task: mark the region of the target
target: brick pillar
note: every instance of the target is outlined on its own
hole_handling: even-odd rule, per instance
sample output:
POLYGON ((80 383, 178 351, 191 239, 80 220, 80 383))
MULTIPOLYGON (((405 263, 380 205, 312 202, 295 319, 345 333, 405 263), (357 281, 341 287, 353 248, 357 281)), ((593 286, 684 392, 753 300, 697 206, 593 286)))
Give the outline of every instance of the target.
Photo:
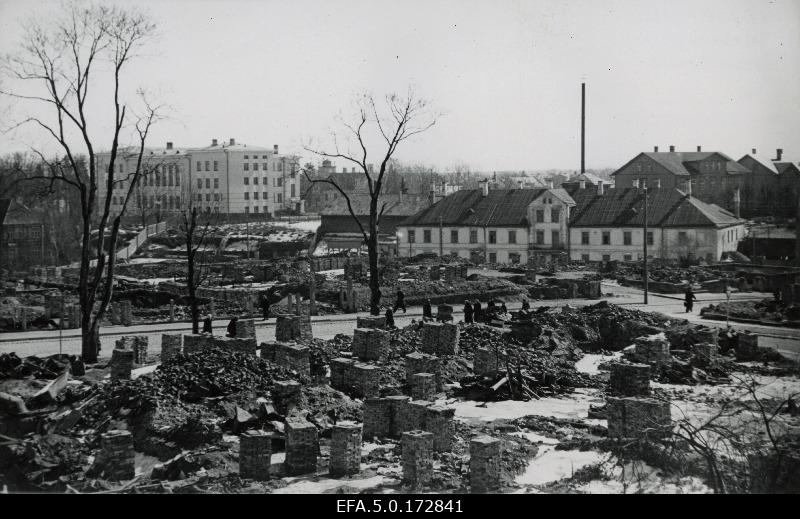
POLYGON ((370 438, 377 437, 382 438, 388 436, 391 430, 392 414, 392 402, 385 398, 368 398, 364 401, 363 410, 363 433, 365 437, 370 438))
POLYGON ((295 418, 290 418, 286 420, 286 453, 285 464, 289 475, 298 475, 312 473, 316 472, 317 466, 317 457, 319 450, 319 444, 316 426, 303 419, 295 418))
POLYGON ((112 380, 130 380, 134 361, 134 351, 126 349, 114 349, 112 352, 112 357, 110 363, 111 369, 110 374, 112 380))
POLYGON ((357 358, 361 360, 366 360, 367 354, 367 350, 369 339, 369 329, 365 328, 357 328, 354 329, 351 349, 353 358, 357 358))
POLYGON ((412 375, 411 380, 411 395, 414 400, 427 400, 432 401, 436 392, 436 386, 435 375, 428 373, 417 373, 412 375))
POLYGON ((442 327, 441 323, 435 323, 427 322, 422 325, 421 349, 424 353, 435 354, 438 352, 439 346, 439 338, 442 327))
POLYGON ((112 430, 105 433, 101 434, 101 449, 95 462, 102 467, 106 478, 112 480, 128 480, 134 478, 135 474, 135 454, 132 435, 129 431, 117 430, 112 430))
POLYGON ((388 331, 376 328, 369 330, 367 337, 366 360, 385 361, 389 351, 391 336, 388 331))
POLYGON ((401 433, 421 429, 425 429, 425 409, 433 404, 432 402, 416 400, 399 404, 396 429, 401 433))
POLYGON ((455 430, 454 417, 455 409, 441 406, 430 406, 425 409, 424 416, 425 429, 433 434, 434 441, 433 446, 434 450, 438 452, 446 452, 452 450, 453 438, 455 430))
POLYGON ((499 439, 494 438, 487 436, 482 436, 470 440, 470 459, 469 463, 470 485, 470 489, 472 493, 484 493, 493 491, 499 489, 501 470, 500 462, 501 450, 501 443, 499 439))
POLYGON ((719 356, 717 344, 709 343, 701 343, 692 345, 692 354, 691 363, 696 366, 703 368, 713 367, 719 363, 719 356))
POLYGON ((404 432, 401 439, 402 453, 403 483, 412 487, 421 487, 426 485, 431 481, 433 470, 433 433, 416 430, 414 431, 404 432))
POLYGON ((609 438, 630 439, 639 439, 647 437, 662 437, 669 432, 671 427, 670 406, 669 401, 657 400, 652 398, 636 397, 607 397, 608 433, 609 438))
POLYGON ((272 396, 276 411, 284 415, 288 414, 291 409, 299 405, 301 400, 301 383, 294 381, 275 381, 272 390, 272 396))
POLYGON ((362 433, 362 426, 358 424, 346 422, 341 422, 338 424, 334 425, 332 429, 330 459, 330 475, 335 477, 358 474, 360 471, 361 455, 362 433))
POLYGON ((182 345, 182 334, 162 334, 161 345, 161 363, 169 362, 169 361, 181 353, 182 345))
POLYGON ((132 313, 132 302, 128 300, 120 302, 122 306, 121 319, 123 326, 131 326, 133 318, 132 313))
POLYGON ((134 356, 134 361, 136 364, 143 365, 147 364, 148 360, 148 336, 134 336, 133 346, 134 356))
POLYGON ((410 402, 410 397, 403 395, 395 395, 386 397, 390 408, 390 419, 389 436, 396 438, 400 438, 401 433, 405 431, 401 428, 401 415, 403 407, 410 402))
POLYGON ((260 430, 248 430, 240 436, 239 459, 239 477, 263 481, 269 479, 271 459, 271 447, 272 435, 260 430))
POLYGON ((443 323, 439 335, 439 340, 437 352, 440 355, 455 355, 459 353, 459 342, 460 332, 457 324, 449 323, 443 323))
POLYGON ((646 364, 634 364, 615 362, 610 365, 610 373, 609 390, 610 394, 618 396, 645 396, 650 394, 650 366, 646 364))
POLYGON ((169 321, 170 323, 174 322, 175 318, 175 303, 174 299, 170 299, 170 314, 169 321))

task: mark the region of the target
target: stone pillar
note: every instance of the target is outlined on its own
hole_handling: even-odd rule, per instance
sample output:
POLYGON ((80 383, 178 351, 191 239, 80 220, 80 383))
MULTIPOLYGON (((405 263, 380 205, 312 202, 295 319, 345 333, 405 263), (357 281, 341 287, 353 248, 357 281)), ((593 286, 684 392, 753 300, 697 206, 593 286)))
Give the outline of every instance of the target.
POLYGON ((161 363, 169 362, 173 358, 181 353, 182 345, 182 334, 162 334, 161 343, 161 363))
POLYGON ((645 396, 650 394, 650 373, 651 369, 648 364, 634 364, 615 362, 610 365, 610 370, 609 393, 618 396, 645 396))
POLYGON ((296 303, 295 315, 300 316, 302 316, 302 298, 298 293, 295 297, 295 305, 296 303))
POLYGON ((270 474, 271 456, 271 447, 272 435, 260 430, 248 430, 240 436, 239 459, 239 473, 241 478, 252 479, 263 481, 269 479, 270 474))
POLYGON ((359 474, 360 470, 361 456, 362 432, 362 425, 350 422, 340 422, 332 427, 330 459, 330 467, 329 471, 332 477, 336 477, 359 474))
POLYGON ((411 395, 414 400, 425 400, 432 401, 436 392, 436 388, 435 375, 428 373, 417 373, 412 375, 411 380, 411 395))
POLYGON ((272 394, 273 402, 277 411, 283 415, 287 415, 291 409, 299 405, 301 400, 301 383, 294 381, 275 381, 272 390, 272 394))
POLYGON ((26 307, 21 307, 19 312, 20 318, 20 323, 21 329, 22 331, 26 331, 28 326, 28 311, 26 307))
POLYGON ((433 433, 416 430, 414 431, 404 432, 401 439, 402 453, 403 483, 414 488, 425 486, 430 482, 433 472, 433 433))
POLYGON ((498 489, 500 485, 501 468, 500 464, 501 450, 501 440, 487 436, 482 436, 470 440, 470 459, 469 463, 470 485, 471 493, 484 493, 493 491, 498 489))
POLYGON ((127 300, 125 301, 121 301, 120 304, 122 305, 121 312, 121 319, 122 325, 127 326, 131 326, 133 317, 132 314, 132 305, 131 301, 127 300))
POLYGON ((641 397, 607 397, 608 433, 609 438, 628 439, 639 439, 649 437, 659 438, 668 434, 671 428, 670 403, 667 401, 641 397))
POLYGON ((446 452, 452 449, 455 428, 454 417, 455 409, 442 406, 430 406, 425 409, 424 416, 425 429, 433 434, 433 447, 436 452, 446 452))
POLYGON ((96 462, 103 469, 102 471, 107 479, 120 481, 133 479, 135 476, 135 454, 132 435, 129 431, 119 430, 112 430, 105 433, 101 434, 100 449, 96 462))
POLYGON ((317 457, 319 450, 319 445, 317 431, 315 426, 306 420, 298 418, 288 418, 286 421, 286 453, 285 464, 289 475, 299 475, 317 472, 317 457))
POLYGON ((110 363, 111 368, 110 373, 112 380, 129 380, 131 377, 131 373, 134 361, 134 351, 126 349, 114 349, 112 352, 112 357, 110 363))

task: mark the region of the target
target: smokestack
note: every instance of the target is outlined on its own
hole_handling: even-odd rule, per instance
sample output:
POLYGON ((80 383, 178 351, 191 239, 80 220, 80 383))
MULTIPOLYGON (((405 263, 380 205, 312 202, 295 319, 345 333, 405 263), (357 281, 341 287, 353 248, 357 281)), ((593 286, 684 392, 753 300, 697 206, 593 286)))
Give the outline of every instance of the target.
POLYGON ((737 218, 740 218, 740 191, 739 187, 736 187, 734 193, 734 213, 737 218))
POLYGON ((584 180, 580 180, 579 183, 579 188, 582 190, 586 188, 586 181, 584 180))
POLYGON ((167 142, 166 145, 166 149, 168 150, 172 150, 173 148, 173 142, 167 142))
POLYGON ((273 147, 274 153, 275 154, 279 154, 279 147, 276 143, 273 147))
POLYGON ((230 138, 229 140, 229 144, 230 146, 234 146, 236 143, 235 139, 234 138, 230 138))
POLYGON ((654 146, 654 152, 656 152, 656 154, 659 150, 658 146, 654 146))
POLYGON ((702 150, 701 151, 701 146, 697 146, 697 152, 701 152, 702 150))
POLYGON ((581 174, 585 174, 585 83, 582 83, 581 90, 581 174))
POLYGON ((782 159, 783 149, 776 149, 776 157, 775 161, 781 161, 782 159))
POLYGON ((218 144, 218 140, 216 139, 212 139, 212 145, 211 143, 212 148, 213 146, 217 146, 218 144))
POLYGON ((670 145, 669 150, 671 152, 675 152, 675 147, 674 145, 670 145))
POLYGON ((489 186, 488 179, 485 179, 479 182, 481 182, 482 195, 483 197, 487 197, 489 193, 489 186))
POLYGON ((599 181, 597 185, 597 194, 602 196, 604 193, 604 185, 603 181, 599 181))

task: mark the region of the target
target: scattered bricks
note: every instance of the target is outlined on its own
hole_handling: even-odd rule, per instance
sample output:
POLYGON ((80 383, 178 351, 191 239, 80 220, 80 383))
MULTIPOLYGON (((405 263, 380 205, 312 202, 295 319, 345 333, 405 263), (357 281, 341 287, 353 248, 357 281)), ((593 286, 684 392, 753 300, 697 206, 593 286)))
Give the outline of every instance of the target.
POLYGON ((433 404, 429 401, 412 401, 414 400, 399 404, 398 413, 396 419, 396 428, 399 433, 416 430, 421 430, 425 428, 425 409, 433 404))
POLYGON ((425 409, 424 414, 424 421, 425 425, 424 429, 432 433, 434 438, 434 450, 438 452, 446 452, 452 450, 453 438, 455 430, 454 417, 455 409, 442 406, 430 406, 425 409))
POLYGON ((244 338, 256 338, 255 320, 251 319, 241 319, 243 320, 238 320, 236 329, 237 331, 237 337, 244 338))
POLYGON ((662 369, 671 365, 672 361, 672 357, 670 353, 670 343, 663 334, 658 334, 653 336, 637 338, 635 342, 635 349, 633 354, 633 358, 636 362, 648 364, 652 366, 656 369, 662 369))
POLYGON ((271 459, 271 449, 272 435, 260 430, 248 430, 240 436, 239 459, 239 474, 241 478, 253 479, 261 481, 269 479, 271 459))
POLYGON ((441 359, 432 355, 419 352, 413 352, 405 357, 405 369, 407 382, 410 386, 411 376, 416 373, 434 373, 436 381, 436 391, 439 392, 443 391, 442 363, 441 359))
POLYGON ((717 344, 709 343, 701 343, 692 345, 692 351, 691 364, 698 367, 705 368, 716 366, 720 362, 719 353, 717 344))
POLYGON ((367 335, 367 341, 365 355, 365 360, 382 361, 386 360, 389 352, 391 336, 388 331, 380 329, 370 329, 367 335))
POLYGON ((422 327, 421 342, 421 349, 424 353, 435 354, 438 352, 439 338, 442 327, 442 323, 425 322, 422 327))
POLYGON ((735 353, 738 360, 752 360, 756 358, 758 354, 758 335, 747 332, 743 332, 738 334, 735 353))
POLYGON ((455 355, 459 353, 459 336, 460 334, 458 325, 451 323, 444 323, 440 331, 438 348, 437 353, 440 355, 455 355))
POLYGON ((671 426, 670 405, 668 401, 639 397, 607 397, 608 434, 610 438, 629 439, 640 439, 648 437, 662 437, 669 433, 671 426))
POLYGON ((401 439, 402 453, 403 483, 412 487, 421 487, 426 485, 430 482, 433 472, 433 433, 416 430, 414 431, 404 432, 401 439))
POLYGON ((496 352, 494 348, 485 347, 476 349, 473 361, 473 372, 477 375, 483 375, 492 374, 504 367, 505 361, 505 353, 501 351, 496 352))
POLYGON ((315 426, 304 419, 296 418, 287 418, 285 427, 286 435, 286 453, 285 464, 289 475, 299 475, 317 472, 317 457, 319 449, 317 430, 315 426))
POLYGON ((484 493, 494 491, 498 489, 500 484, 501 468, 500 462, 501 452, 501 440, 487 436, 481 436, 470 440, 470 459, 469 463, 470 485, 471 493, 484 493))
POLYGON ((362 425, 349 422, 341 422, 333 426, 331 437, 330 464, 329 472, 331 476, 336 477, 359 474, 360 470, 361 459, 362 425))
POLYGON ((352 356, 362 360, 366 359, 368 342, 369 342, 369 329, 360 327, 355 329, 354 328, 352 344, 352 356))
POLYGON ((272 397, 275 408, 280 414, 287 415, 291 409, 299 405, 301 398, 301 383, 294 381, 275 381, 272 390, 272 397))
POLYGON ((410 397, 402 395, 387 396, 386 399, 389 403, 390 411, 390 419, 389 436, 396 438, 400 437, 401 433, 408 429, 402 429, 401 415, 403 407, 407 405, 410 401, 410 397))
POLYGON ((389 436, 391 429, 392 415, 392 402, 385 398, 369 398, 365 400, 363 410, 363 420, 364 424, 363 429, 364 436, 368 438, 378 437, 381 438, 389 436))
POLYGON ((128 380, 130 379, 134 361, 134 351, 126 349, 114 349, 112 352, 112 357, 110 363, 111 368, 110 373, 112 380, 128 380))
POLYGON ((133 479, 135 475, 135 454, 132 435, 129 431, 117 430, 112 430, 102 434, 100 440, 101 448, 98 454, 96 462, 102 469, 102 472, 107 479, 120 481, 133 479))
POLYGON ((182 343, 182 335, 178 334, 162 334, 161 343, 161 363, 169 362, 173 358, 181 353, 182 343))
POLYGON ((370 316, 366 317, 357 317, 357 328, 366 329, 385 328, 386 324, 386 319, 382 316, 370 316))
POLYGON ((651 367, 647 364, 634 364, 615 362, 610 365, 610 379, 609 386, 610 394, 618 396, 645 396, 650 394, 650 375, 651 367))
POLYGON ((411 386, 411 395, 414 400, 434 400, 434 396, 436 393, 435 375, 428 373, 417 373, 412 375, 410 384, 411 386))

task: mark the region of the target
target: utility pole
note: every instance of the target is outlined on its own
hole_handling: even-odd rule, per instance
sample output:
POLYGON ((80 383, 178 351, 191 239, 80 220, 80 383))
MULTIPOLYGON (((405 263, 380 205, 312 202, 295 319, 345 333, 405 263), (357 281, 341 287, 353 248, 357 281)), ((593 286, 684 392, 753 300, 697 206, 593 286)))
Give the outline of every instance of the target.
POLYGON ((443 256, 443 220, 441 215, 439 218, 439 238, 440 260, 442 260, 443 256))
POLYGON ((647 188, 645 183, 644 190, 644 232, 643 249, 644 271, 644 305, 648 304, 648 277, 649 279, 648 270, 648 211, 647 188))

